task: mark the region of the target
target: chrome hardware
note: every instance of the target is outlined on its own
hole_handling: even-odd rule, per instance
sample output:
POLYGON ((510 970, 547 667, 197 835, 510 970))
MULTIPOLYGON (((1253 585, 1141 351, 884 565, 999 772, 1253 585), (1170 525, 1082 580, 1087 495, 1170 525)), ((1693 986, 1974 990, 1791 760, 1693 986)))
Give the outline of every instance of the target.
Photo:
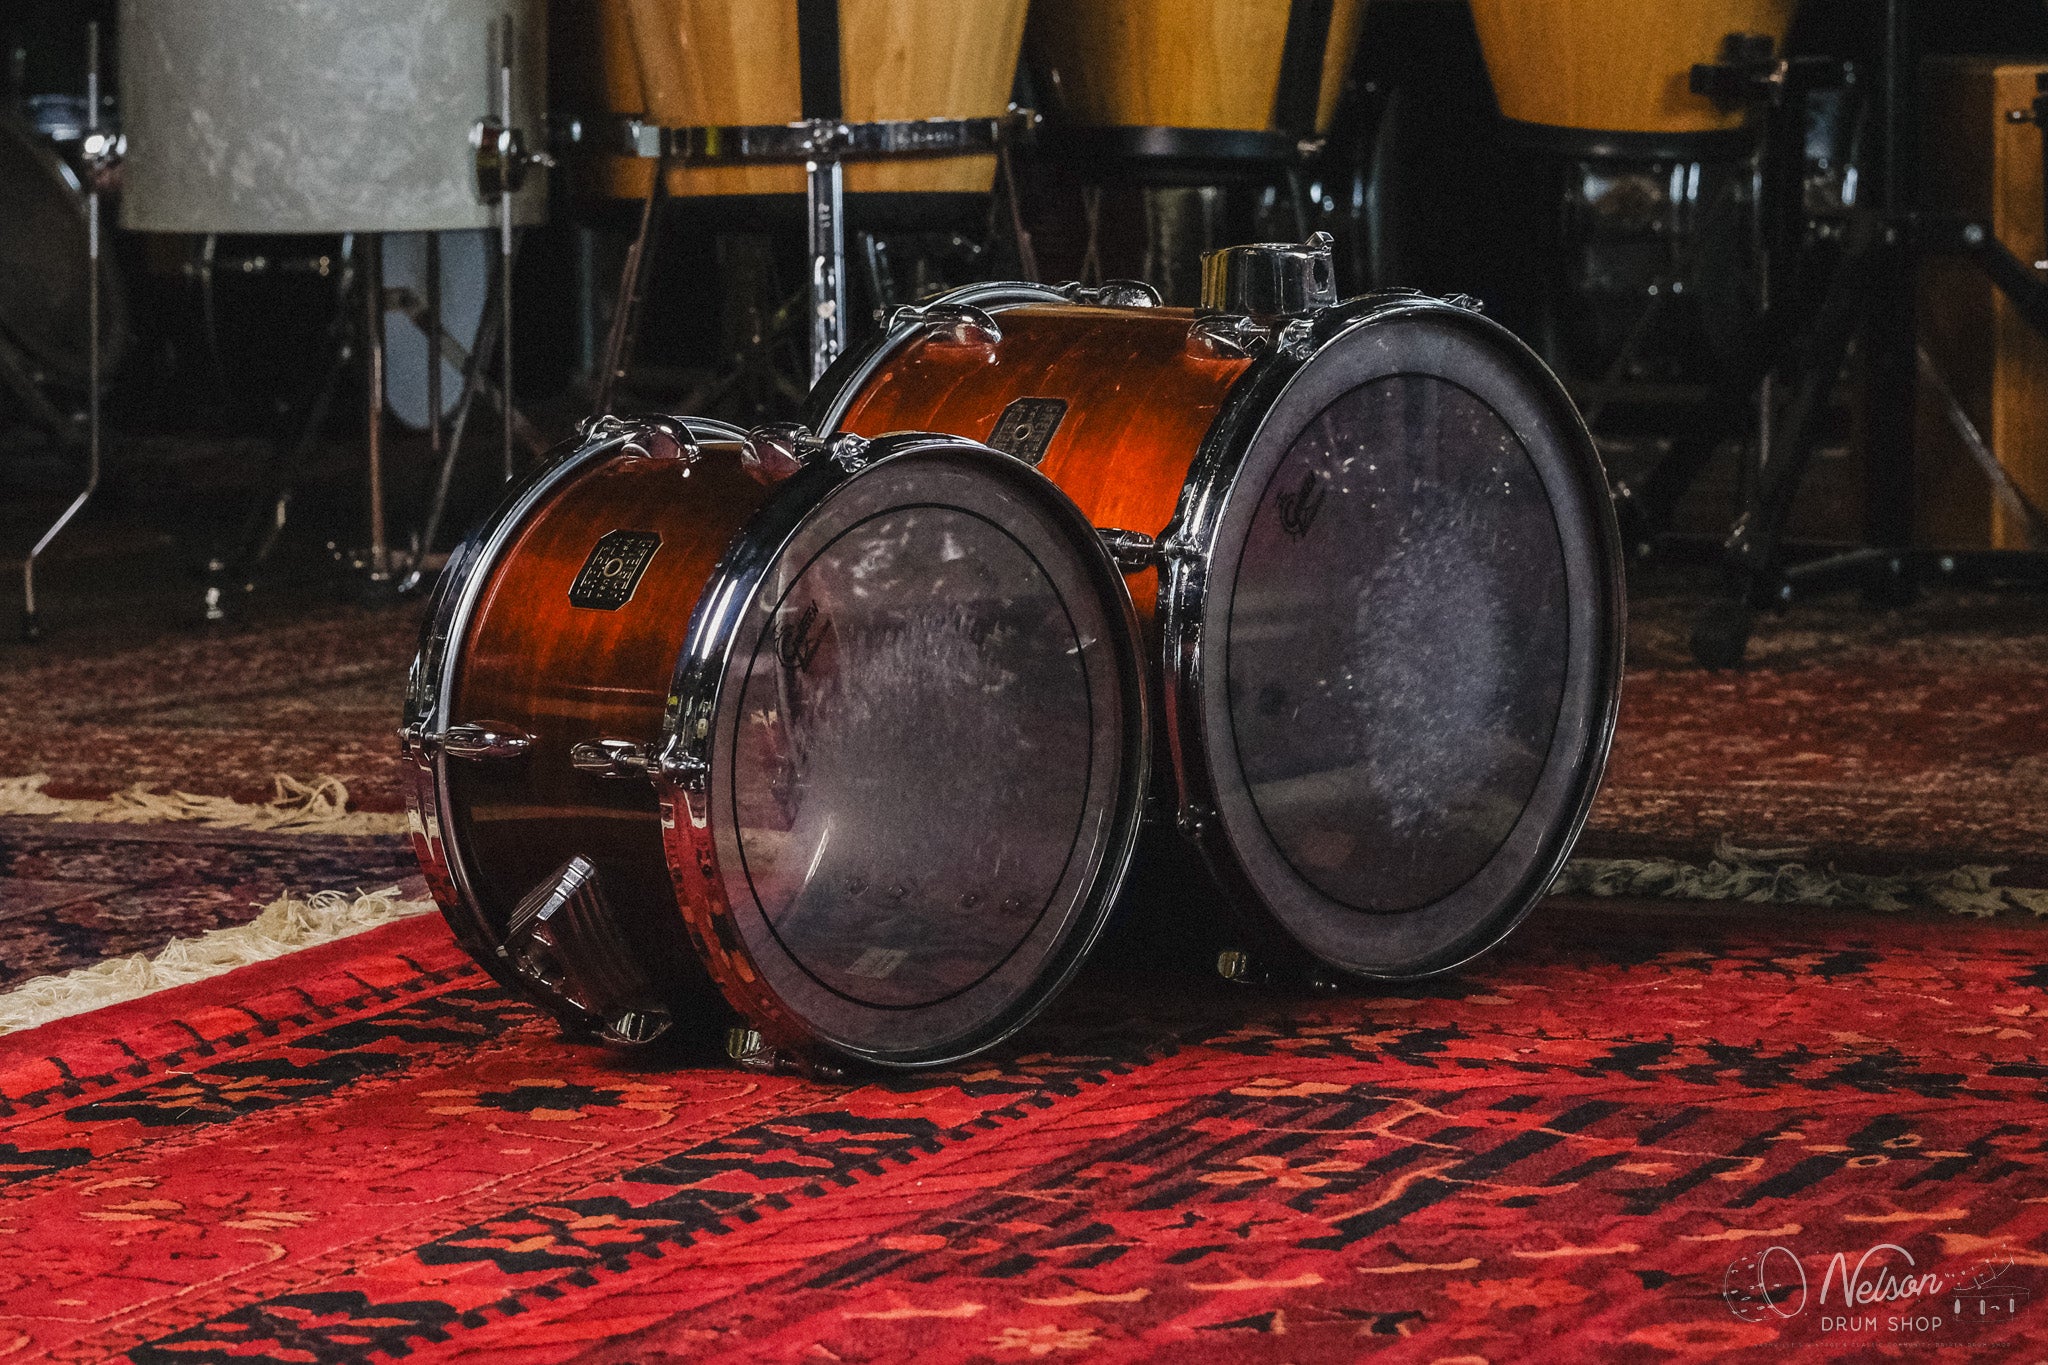
POLYGON ((628 428, 624 420, 609 413, 599 413, 582 419, 577 428, 579 441, 585 444, 606 440, 624 433, 628 428))
POLYGON ((1218 956, 1216 963, 1217 974, 1226 980, 1242 982, 1250 979, 1252 975, 1252 963, 1250 955, 1240 950, 1223 950, 1218 956))
POLYGON ((1138 573, 1158 565, 1164 557, 1163 549, 1154 537, 1140 532, 1114 528, 1097 528, 1097 533, 1107 551, 1120 570, 1126 574, 1138 573))
POLYGON ((594 865, 580 855, 572 858, 525 897, 513 913, 500 954, 517 977, 573 1025, 587 1029, 616 1044, 643 1045, 667 1033, 674 1021, 611 909, 594 865))
POLYGON ((708 786, 709 766, 702 758, 673 750, 656 760, 655 771, 663 782, 687 793, 701 794, 708 786))
POLYGON ((953 303, 935 303, 926 305, 904 305, 892 311, 888 319, 889 330, 912 329, 923 331, 933 342, 966 346, 993 347, 1001 343, 1002 335, 999 326, 990 314, 972 305, 953 303))
MULTIPOLYGON (((1473 296, 1461 293, 1455 293, 1443 296, 1442 302, 1474 313, 1484 314, 1485 309, 1483 301, 1473 296)), ((1677 289, 1676 283, 1673 290, 1677 289)))
MULTIPOLYGON (((439 747, 449 758, 467 761, 508 761, 523 757, 531 748, 532 738, 507 727, 499 727, 488 724, 463 724, 449 727, 445 733, 438 737, 439 747)), ((422 747, 435 743, 435 736, 421 736, 422 747)))
POLYGON ((867 452, 870 444, 867 439, 848 433, 840 433, 826 439, 825 445, 830 459, 845 472, 849 474, 857 472, 869 463, 867 452))
POLYGON ((1317 231, 1300 245, 1267 243, 1229 247, 1203 254, 1200 311, 1207 314, 1240 314, 1259 320, 1306 315, 1337 304, 1331 234, 1317 231))
POLYGON ((1215 818, 1215 810, 1203 805, 1191 805, 1183 808, 1177 818, 1177 830, 1182 837, 1191 841, 1198 841, 1205 833, 1215 818))
POLYGON ((1096 306, 1119 307, 1156 307, 1161 305, 1162 298, 1157 289, 1144 281, 1119 279, 1092 286, 1070 281, 1053 287, 1071 302, 1096 306))
POLYGON ((481 197, 489 198, 508 193, 517 193, 524 185, 528 170, 533 167, 552 168, 558 163, 548 153, 527 150, 523 129, 509 126, 497 115, 486 115, 473 125, 470 136, 476 184, 481 197))
POLYGON ((743 1068, 759 1071, 771 1071, 775 1069, 778 1059, 776 1052, 767 1045, 758 1031, 744 1027, 734 1027, 728 1030, 725 1045, 728 1057, 743 1068))
POLYGON ((434 744, 430 747, 428 734, 423 723, 417 720, 398 728, 397 735, 400 746, 400 757, 405 758, 415 757, 431 758, 434 748, 438 747, 438 736, 433 736, 434 744))
POLYGON ((578 771, 605 778, 643 778, 649 776, 654 766, 645 746, 633 742, 609 739, 579 742, 571 747, 570 764, 578 771))
POLYGON ((693 434, 685 423, 667 416, 653 415, 634 418, 624 425, 629 434, 621 449, 622 453, 643 458, 665 457, 678 459, 687 465, 700 458, 701 452, 693 434), (660 437, 670 443, 672 450, 663 451, 642 438, 650 435, 660 437))
POLYGON ((1210 315, 1197 318, 1191 325, 1186 345, 1187 353, 1194 358, 1213 360, 1242 359, 1264 347, 1272 339, 1268 329, 1244 315, 1210 315))
POLYGON ((753 428, 743 439, 741 457, 743 466, 751 473, 755 466, 768 470, 787 468, 791 472, 827 454, 826 444, 818 439, 808 428, 796 423, 772 423, 753 428))

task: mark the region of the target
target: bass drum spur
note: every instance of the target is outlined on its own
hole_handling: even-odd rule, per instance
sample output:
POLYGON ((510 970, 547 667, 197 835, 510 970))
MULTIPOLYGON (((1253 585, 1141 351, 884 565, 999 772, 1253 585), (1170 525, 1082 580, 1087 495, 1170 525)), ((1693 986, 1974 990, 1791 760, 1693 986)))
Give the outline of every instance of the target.
POLYGON ((1205 257, 1203 310, 1166 309, 1146 286, 979 285, 898 312, 873 344, 846 354, 815 390, 810 418, 819 432, 933 428, 974 436, 1036 464, 1120 543, 1159 668, 1175 817, 1239 909, 1240 946, 1218 957, 1226 976, 1318 975, 1326 964, 1365 977, 1404 978, 1446 970, 1500 941, 1550 887, 1583 824, 1604 766, 1617 713, 1623 645, 1621 557, 1601 463, 1564 389, 1529 349, 1466 302, 1390 293, 1337 303, 1326 236, 1302 246, 1234 247, 1205 257))

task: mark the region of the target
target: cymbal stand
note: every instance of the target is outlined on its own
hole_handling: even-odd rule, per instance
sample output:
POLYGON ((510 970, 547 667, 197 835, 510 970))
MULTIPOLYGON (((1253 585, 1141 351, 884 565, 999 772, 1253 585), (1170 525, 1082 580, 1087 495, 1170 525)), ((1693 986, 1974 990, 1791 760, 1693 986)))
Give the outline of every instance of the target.
POLYGON ((87 23, 86 136, 82 151, 86 162, 88 258, 88 358, 87 479, 84 487, 31 548, 23 560, 23 636, 30 641, 41 639, 42 632, 35 590, 35 562, 91 500, 100 484, 102 468, 102 341, 101 334, 102 192, 117 162, 116 140, 101 131, 100 33, 97 21, 87 23))

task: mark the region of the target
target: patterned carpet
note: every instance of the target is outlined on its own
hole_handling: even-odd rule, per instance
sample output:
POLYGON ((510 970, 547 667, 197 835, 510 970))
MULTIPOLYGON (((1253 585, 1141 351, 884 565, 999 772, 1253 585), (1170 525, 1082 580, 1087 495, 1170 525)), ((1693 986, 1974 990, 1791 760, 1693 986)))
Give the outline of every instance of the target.
POLYGON ((428 917, 0 1041, 0 1359, 183 1362, 838 1360, 1336 1360, 1725 1359, 2018 1358, 2048 1306, 2048 1163, 2037 1021, 2048 1008, 2048 936, 2033 925, 1679 910, 1551 901, 1502 953, 1428 990, 1291 1001, 1098 971, 1018 1047, 954 1072, 835 1088, 722 1068, 650 1067, 577 1046, 483 979, 428 917), (1845 1315, 1831 1261, 1881 1247, 1858 1282, 1888 1297, 1845 1315))

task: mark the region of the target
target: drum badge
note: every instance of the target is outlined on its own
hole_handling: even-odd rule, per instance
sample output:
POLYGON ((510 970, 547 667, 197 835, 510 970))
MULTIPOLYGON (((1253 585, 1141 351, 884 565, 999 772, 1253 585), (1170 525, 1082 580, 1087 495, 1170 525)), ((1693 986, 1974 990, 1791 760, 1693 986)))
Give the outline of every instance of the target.
POLYGON ((989 439, 990 446, 1034 466, 1040 463, 1068 408, 1067 401, 1059 398, 1025 397, 1011 402, 1002 412, 989 439))
POLYGON ((647 566, 660 544, 660 536, 653 532, 614 530, 600 538, 571 585, 568 598, 571 606, 599 610, 616 610, 631 599, 647 566))

